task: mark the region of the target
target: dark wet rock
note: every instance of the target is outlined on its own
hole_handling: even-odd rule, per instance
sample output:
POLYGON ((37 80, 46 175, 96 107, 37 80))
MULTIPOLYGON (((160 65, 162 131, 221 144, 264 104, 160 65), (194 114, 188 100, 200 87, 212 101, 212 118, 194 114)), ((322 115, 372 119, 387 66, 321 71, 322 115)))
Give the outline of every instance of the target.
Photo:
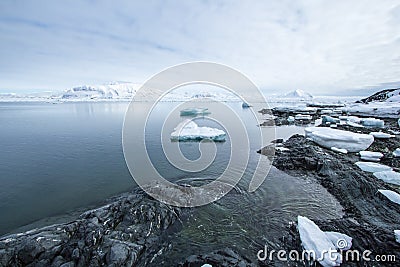
MULTIPOLYGON (((379 101, 384 101, 388 99, 389 97, 393 96, 394 93, 396 93, 396 90, 400 90, 400 88, 397 88, 393 89, 386 89, 378 92, 366 98, 360 100, 355 103, 367 103, 379 101)), ((398 95, 398 92, 397 93, 398 95)))
POLYGON ((181 209, 168 206, 152 199, 142 192, 138 191, 133 193, 123 195, 111 200, 109 204, 100 208, 88 211, 82 214, 78 220, 69 223, 54 225, 20 234, 14 234, 0 239, 0 266, 100 266, 104 265, 113 266, 131 266, 137 264, 145 265, 153 252, 158 250, 160 245, 159 239, 162 234, 175 223, 181 214, 181 209))
POLYGON ((240 255, 236 252, 229 248, 227 248, 220 250, 211 252, 206 254, 196 255, 192 255, 187 258, 184 262, 178 264, 178 266, 193 267, 199 267, 205 264, 209 264, 214 267, 219 266, 225 267, 232 266, 242 267, 251 266, 256 266, 247 258, 240 255))
MULTIPOLYGON (((400 220, 400 205, 394 204, 376 191, 380 189, 388 189, 400 192, 398 188, 379 180, 372 175, 359 169, 354 163, 360 160, 357 153, 342 154, 320 147, 301 135, 294 135, 281 145, 289 150, 276 150, 273 165, 293 176, 300 177, 299 179, 311 179, 317 181, 329 191, 340 203, 344 208, 345 214, 343 218, 334 220, 325 220, 315 221, 323 231, 335 231, 347 234, 353 238, 353 249, 361 251, 368 250, 372 251, 371 258, 375 255, 394 255, 400 260, 400 245, 395 240, 393 230, 398 229, 400 220)), ((399 137, 390 139, 376 139, 369 150, 378 151, 384 153, 383 163, 393 167, 399 166, 400 158, 393 158, 390 154, 393 148, 399 146, 399 137)), ((286 234, 284 246, 287 250, 294 249, 301 249, 301 245, 296 228, 286 234)), ((369 262, 348 261, 345 266, 379 266, 369 262)), ((370 131, 370 129, 356 128, 359 132, 370 131)), ((394 263, 385 263, 385 266, 399 266, 394 263)), ((265 147, 258 152, 263 153, 265 147)))

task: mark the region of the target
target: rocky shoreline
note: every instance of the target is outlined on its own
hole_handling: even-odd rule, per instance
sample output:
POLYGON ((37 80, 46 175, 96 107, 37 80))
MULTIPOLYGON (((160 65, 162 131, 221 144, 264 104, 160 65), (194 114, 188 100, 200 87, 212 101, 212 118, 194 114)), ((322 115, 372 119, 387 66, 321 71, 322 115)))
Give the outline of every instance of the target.
MULTIPOLYGON (((151 198, 139 189, 132 192, 110 199, 105 206, 85 212, 76 220, 69 223, 54 225, 0 238, 0 266, 138 266, 154 265, 155 259, 164 255, 168 249, 168 236, 181 228, 183 218, 192 213, 193 209, 172 207, 159 202, 151 198)), ((363 251, 371 250, 371 258, 377 255, 394 255, 398 262, 385 262, 383 266, 397 266, 400 259, 400 244, 396 242, 393 230, 400 228, 400 206, 391 202, 382 195, 378 193, 378 189, 387 189, 400 192, 399 187, 388 184, 361 170, 354 163, 360 160, 358 153, 341 154, 321 147, 301 135, 295 135, 286 140, 277 140, 270 145, 261 149, 259 153, 266 155, 271 155, 268 151, 275 150, 275 156, 271 159, 275 167, 299 179, 307 179, 320 184, 339 201, 344 209, 344 215, 341 219, 319 220, 314 221, 324 231, 335 231, 347 234, 353 238, 353 250, 363 251)), ((192 255, 176 263, 179 266, 201 266, 206 263, 216 266, 300 266, 314 266, 318 263, 300 261, 296 262, 290 261, 283 262, 276 259, 255 262, 227 247, 222 247, 217 251, 211 251, 205 254, 192 255)), ((381 163, 389 166, 396 170, 400 169, 400 158, 393 158, 392 150, 400 147, 400 139, 398 134, 395 138, 383 139, 376 139, 368 150, 384 153, 381 163)), ((283 249, 288 252, 292 250, 302 251, 301 242, 296 223, 290 223, 276 244, 270 244, 272 249, 283 249)), ((338 129, 361 133, 383 130, 388 133, 398 131, 397 120, 385 119, 386 128, 382 129, 352 127, 348 125, 337 125, 338 129)), ((364 261, 351 260, 344 262, 343 266, 382 266, 383 264, 364 261)))
POLYGON ((19 234, 14 234, 0 239, 0 266, 61 266, 65 267, 78 266, 146 266, 162 251, 163 245, 161 241, 163 234, 174 229, 179 223, 182 212, 179 208, 171 207, 150 198, 139 190, 128 193, 110 200, 109 204, 99 208, 85 212, 76 220, 69 223, 53 225, 19 234))
MULTIPOLYGON (((272 164, 279 169, 293 176, 316 181, 328 190, 340 203, 344 208, 345 216, 337 220, 323 220, 315 221, 323 231, 334 231, 344 233, 353 238, 353 250, 363 251, 370 250, 372 259, 377 255, 396 255, 397 262, 387 262, 383 263, 360 261, 345 262, 343 266, 397 266, 400 259, 400 244, 396 242, 393 230, 400 228, 400 206, 390 201, 382 195, 378 193, 378 189, 387 189, 400 192, 399 187, 388 184, 374 177, 372 173, 365 172, 358 168, 354 163, 360 160, 358 153, 341 154, 321 147, 301 135, 294 135, 284 142, 277 145, 286 149, 277 149, 272 164)), ((384 156, 380 163, 393 167, 396 171, 400 166, 400 158, 393 158, 392 151, 400 146, 400 139, 397 135, 395 138, 385 139, 376 139, 368 150, 382 152, 384 156)), ((297 249, 301 251, 301 241, 295 224, 290 227, 285 244, 286 250, 297 249)), ((338 127, 348 131, 368 133, 379 129, 361 128, 338 125, 338 127)), ((396 124, 390 119, 384 122, 388 125, 383 131, 396 130, 396 124)), ((259 150, 260 154, 265 154, 276 145, 271 145, 259 150)))

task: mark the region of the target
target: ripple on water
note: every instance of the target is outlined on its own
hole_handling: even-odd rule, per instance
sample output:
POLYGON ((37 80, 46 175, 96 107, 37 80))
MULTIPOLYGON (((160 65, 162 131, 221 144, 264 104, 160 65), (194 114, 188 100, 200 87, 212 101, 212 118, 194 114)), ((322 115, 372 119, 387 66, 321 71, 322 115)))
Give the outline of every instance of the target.
POLYGON ((319 184, 305 177, 293 177, 273 167, 264 182, 259 189, 252 193, 248 193, 245 189, 233 190, 228 194, 218 201, 205 206, 196 208, 193 215, 188 220, 184 222, 183 229, 174 235, 170 241, 172 245, 170 251, 166 252, 162 260, 172 259, 171 264, 180 259, 182 260, 193 254, 205 253, 226 247, 233 248, 243 255, 255 261, 257 251, 266 244, 279 246, 283 231, 287 232, 289 222, 296 220, 298 215, 306 216, 312 219, 329 219, 340 218, 343 214, 342 208, 338 201, 319 184))

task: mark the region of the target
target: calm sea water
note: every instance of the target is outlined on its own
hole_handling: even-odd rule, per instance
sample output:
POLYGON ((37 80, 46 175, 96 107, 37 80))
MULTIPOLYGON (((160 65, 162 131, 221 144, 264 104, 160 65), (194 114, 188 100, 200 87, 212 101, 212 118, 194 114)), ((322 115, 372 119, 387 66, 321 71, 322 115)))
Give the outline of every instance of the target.
MULTIPOLYGON (((130 190, 136 186, 125 164, 121 142, 123 120, 128 103, 106 103, 64 103, 60 104, 40 103, 0 103, 0 234, 4 234, 56 222, 66 221, 78 211, 101 203, 108 197, 130 190)), ((273 168, 260 188, 255 193, 247 193, 247 187, 258 157, 267 158, 256 154, 261 145, 256 141, 252 141, 250 162, 243 178, 239 184, 240 193, 233 192, 214 203, 196 209, 194 217, 185 222, 182 229, 171 240, 172 248, 168 253, 168 259, 179 259, 194 253, 205 252, 227 246, 232 247, 246 254, 263 240, 277 238, 289 221, 294 219, 300 214, 314 218, 339 216, 341 208, 337 201, 320 186, 301 177, 291 177, 278 170, 273 168), (187 249, 187 244, 191 244, 191 250, 187 249)), ((160 103, 152 113, 146 131, 146 145, 150 156, 158 171, 172 181, 188 183, 199 180, 206 180, 216 178, 226 166, 229 160, 230 140, 217 144, 217 155, 212 165, 203 171, 189 174, 177 169, 168 162, 161 151, 160 131, 165 115, 177 104, 171 103, 160 103)), ((230 105, 246 123, 246 127, 252 140, 258 129, 253 116, 249 110, 241 108, 241 103, 230 103, 230 105)), ((197 143, 180 143, 183 154, 190 159, 195 159, 200 155, 197 143)), ((276 128, 276 138, 287 138, 296 133, 303 133, 303 128, 294 126, 276 128)), ((197 118, 197 124, 222 128, 219 124, 203 118, 197 118)), ((265 133, 272 133, 270 128, 261 128, 265 133)), ((208 106, 212 112, 218 112, 212 106, 208 106)), ((273 135, 267 134, 265 138, 269 138, 273 140, 273 135)), ((138 107, 149 103, 137 103, 138 107)), ((183 121, 178 115, 176 122, 183 121)))

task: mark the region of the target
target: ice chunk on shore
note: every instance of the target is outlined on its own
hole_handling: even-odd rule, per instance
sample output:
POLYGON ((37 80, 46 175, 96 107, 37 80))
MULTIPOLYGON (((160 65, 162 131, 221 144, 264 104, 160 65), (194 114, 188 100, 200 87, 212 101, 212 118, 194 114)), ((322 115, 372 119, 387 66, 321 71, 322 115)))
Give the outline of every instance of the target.
POLYGON ((387 133, 379 132, 369 132, 371 133, 369 134, 374 136, 374 138, 382 139, 386 139, 391 138, 396 136, 388 134, 387 133))
POLYGON ((394 230, 394 231, 396 242, 400 243, 400 230, 394 230))
POLYGON ((385 196, 391 201, 395 203, 400 204, 400 195, 397 193, 393 191, 389 190, 378 190, 379 192, 385 196))
POLYGON ((288 122, 291 123, 295 121, 295 118, 293 116, 289 116, 287 119, 288 122))
POLYGON ((363 126, 370 127, 377 127, 381 128, 384 127, 384 121, 379 119, 371 118, 363 118, 362 120, 361 118, 361 123, 363 126))
POLYGON ((318 260, 321 265, 325 267, 330 266, 339 266, 342 262, 342 255, 338 252, 336 247, 327 235, 312 221, 307 218, 302 216, 298 216, 298 228, 303 248, 307 251, 312 252, 309 256, 315 257, 315 260, 318 260))
POLYGON ((398 173, 394 171, 380 171, 382 172, 377 172, 373 173, 374 176, 379 179, 387 183, 398 185, 400 186, 400 173, 398 173))
POLYGON ((393 156, 396 157, 400 157, 400 148, 398 148, 393 152, 393 156))
POLYGON ((348 250, 351 248, 352 244, 352 238, 349 236, 345 234, 337 232, 332 232, 326 231, 328 232, 324 232, 337 249, 344 250, 348 250))
POLYGON ((370 135, 364 134, 353 133, 353 132, 334 129, 323 127, 309 127, 305 129, 305 137, 309 138, 319 145, 326 148, 337 147, 335 148, 345 149, 349 152, 358 152, 366 149, 374 142, 374 137, 370 135))
POLYGON ((365 151, 360 151, 359 153, 361 157, 362 160, 370 161, 374 161, 378 162, 384 156, 383 154, 379 152, 365 151))
POLYGON ((328 116, 324 115, 326 116, 322 116, 322 125, 335 124, 340 123, 340 120, 336 118, 330 117, 332 116, 328 116))
POLYGON ((393 169, 390 167, 382 164, 371 162, 356 162, 355 164, 362 170, 368 172, 372 172, 372 173, 384 171, 390 171, 393 169))
POLYGON ((331 150, 335 152, 346 154, 348 153, 346 149, 342 149, 334 147, 331 147, 331 150))
POLYGON ((226 133, 222 130, 214 128, 208 127, 200 127, 193 121, 187 119, 179 124, 174 130, 171 134, 171 140, 176 141, 200 141, 206 139, 216 141, 225 141, 226 133))
POLYGON ((192 116, 203 115, 207 115, 211 113, 211 112, 208 111, 208 108, 187 108, 180 111, 180 116, 192 116))
POLYGON ((312 120, 312 117, 309 115, 302 114, 299 114, 295 115, 295 120, 310 121, 312 120))

